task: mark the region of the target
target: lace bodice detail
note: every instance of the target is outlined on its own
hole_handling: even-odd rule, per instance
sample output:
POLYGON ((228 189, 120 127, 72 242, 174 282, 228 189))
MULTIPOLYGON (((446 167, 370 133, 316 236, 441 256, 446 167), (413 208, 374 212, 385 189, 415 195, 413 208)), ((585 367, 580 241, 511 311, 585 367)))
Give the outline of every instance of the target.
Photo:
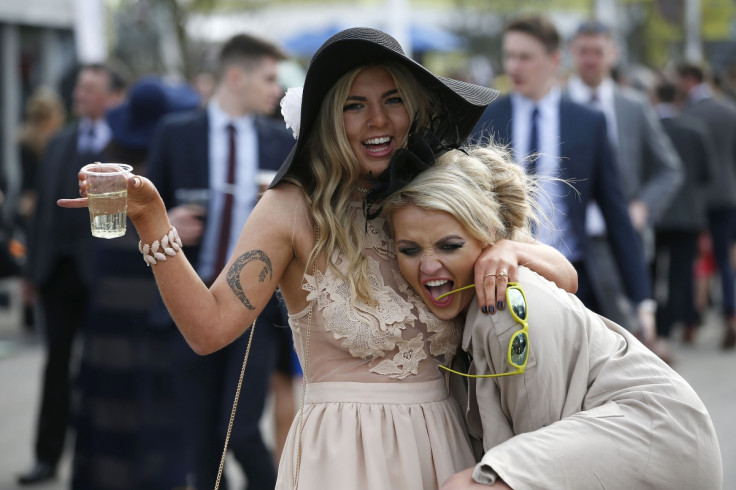
MULTIPOLYGON (((309 382, 326 381, 369 381, 374 382, 399 380, 411 377, 423 381, 440 377, 436 363, 449 363, 460 341, 460 327, 458 323, 440 320, 435 317, 399 273, 393 242, 389 237, 385 220, 378 218, 368 222, 365 238, 365 251, 368 261, 370 287, 376 306, 356 298, 351 298, 349 285, 338 272, 346 274, 348 263, 344 256, 338 252, 332 259, 333 266, 324 273, 317 271, 314 276, 306 275, 304 285, 311 307, 310 351, 307 369, 309 382)), ((303 366, 309 313, 309 308, 289 318, 294 331, 295 343, 303 366)), ((365 223, 360 206, 356 204, 354 211, 355 219, 365 223)))

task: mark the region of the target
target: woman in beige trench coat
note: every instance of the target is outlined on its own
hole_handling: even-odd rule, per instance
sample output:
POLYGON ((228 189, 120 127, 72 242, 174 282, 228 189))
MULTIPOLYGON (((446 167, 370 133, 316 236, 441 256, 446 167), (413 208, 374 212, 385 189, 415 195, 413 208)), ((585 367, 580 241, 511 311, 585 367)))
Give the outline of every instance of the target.
MULTIPOLYGON (((514 239, 527 232, 533 204, 528 191, 533 184, 504 151, 491 147, 449 152, 384 202, 384 210, 394 231, 399 267, 405 278, 437 317, 444 319, 466 316, 462 347, 473 361, 449 375, 453 381, 467 381, 466 415, 471 435, 482 439, 484 452, 478 464, 449 478, 442 490, 492 487, 521 489, 670 488, 720 489, 722 485, 722 463, 716 434, 706 407, 686 381, 623 328, 585 308, 575 296, 560 289, 525 266, 518 269, 520 295, 507 297, 507 304, 494 315, 479 315, 472 288, 448 296, 444 293, 473 283, 473 263, 478 254, 497 239, 514 239), (512 347, 527 356, 523 370, 511 365, 512 347), (528 337, 518 335, 528 323, 528 337), (521 370, 519 374, 490 377, 521 370)), ((495 279, 506 282, 506 271, 500 271, 495 279)))

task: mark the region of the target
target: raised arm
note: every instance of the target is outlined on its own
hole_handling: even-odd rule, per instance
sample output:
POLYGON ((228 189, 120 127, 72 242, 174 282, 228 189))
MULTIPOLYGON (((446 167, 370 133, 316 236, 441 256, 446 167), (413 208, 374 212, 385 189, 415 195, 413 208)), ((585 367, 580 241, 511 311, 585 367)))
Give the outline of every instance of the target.
MULTIPOLYGON (((254 210, 245 226, 233 255, 223 271, 208 290, 182 252, 150 266, 166 306, 181 332, 194 351, 200 354, 208 354, 225 346, 242 334, 248 328, 268 302, 293 256, 290 227, 293 222, 294 207, 289 208, 288 199, 264 197, 254 210)), ((164 204, 154 185, 145 177, 135 176, 128 180, 128 213, 143 243, 148 244, 161 239, 171 228, 164 204)), ((60 200, 58 204, 64 207, 85 207, 88 201, 84 199, 60 200)), ((84 174, 80 174, 80 193, 86 196, 86 184, 84 174)))
POLYGON ((543 276, 568 292, 573 293, 577 291, 578 283, 577 272, 569 261, 558 251, 552 247, 538 242, 525 242, 506 240, 499 240, 492 245, 486 248, 477 260, 474 268, 476 289, 479 307, 483 313, 493 313, 505 299, 505 289, 508 282, 519 282, 518 267, 523 265, 543 276))

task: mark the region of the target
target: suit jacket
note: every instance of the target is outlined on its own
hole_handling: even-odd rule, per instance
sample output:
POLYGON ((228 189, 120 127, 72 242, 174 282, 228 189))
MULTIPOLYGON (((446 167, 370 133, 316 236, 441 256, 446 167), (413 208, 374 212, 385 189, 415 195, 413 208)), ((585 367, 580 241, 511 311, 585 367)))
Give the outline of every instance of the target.
MULTIPOLYGON (((644 264, 641 241, 632 225, 620 183, 620 177, 613 161, 607 137, 605 117, 602 113, 571 101, 568 97, 562 96, 560 102, 560 178, 569 181, 575 188, 577 192, 570 191, 565 197, 567 202, 569 223, 580 244, 586 268, 595 286, 596 280, 595 273, 596 269, 589 252, 589 240, 585 228, 587 204, 595 199, 600 207, 609 230, 608 238, 615 256, 621 276, 631 300, 637 303, 650 297, 650 280, 644 264)), ((471 138, 483 142, 490 136, 499 144, 510 145, 513 141, 511 118, 512 110, 510 97, 504 97, 489 105, 473 131, 471 138)), ((599 298, 600 305, 611 299, 599 298)))
MULTIPOLYGON (((179 204, 176 198, 177 190, 209 189, 209 119, 206 110, 199 110, 185 113, 176 113, 169 116, 161 122, 152 143, 147 165, 147 175, 156 186, 168 209, 179 204)), ((289 153, 295 141, 290 131, 285 128, 284 124, 264 116, 256 116, 254 122, 258 140, 258 164, 260 169, 277 171, 289 153)), ((185 254, 196 269, 198 261, 200 246, 185 247, 185 254)), ((159 308, 159 314, 154 321, 168 321, 168 314, 165 309, 159 308)))
MULTIPOLYGON (((716 433, 706 407, 686 381, 623 328, 585 308, 579 300, 530 270, 520 267, 520 281, 527 300, 530 353, 525 373, 499 378, 469 378, 467 416, 471 435, 483 437, 484 454, 474 473, 477 481, 490 485, 499 474, 511 488, 545 489, 644 488, 683 488, 720 489, 722 485, 722 464, 716 433)), ((463 348, 472 354, 471 374, 491 374, 512 371, 507 359, 509 339, 521 328, 506 309, 491 315, 480 314, 475 300, 470 306, 464 329, 463 348)))
POLYGON ((706 126, 713 143, 714 157, 714 166, 718 169, 716 177, 712 180, 708 193, 709 198, 708 205, 713 208, 724 207, 736 207, 736 110, 729 104, 716 98, 710 97, 691 104, 686 107, 684 114, 699 118, 706 126))
POLYGON ((37 174, 36 182, 38 203, 30 228, 28 257, 26 274, 33 283, 39 286, 44 284, 49 278, 58 259, 63 255, 73 259, 82 280, 89 285, 92 281, 93 274, 91 257, 95 238, 91 234, 88 214, 85 210, 61 208, 55 203, 58 198, 72 198, 77 196, 77 175, 82 166, 97 161, 107 161, 105 152, 79 155, 77 150, 78 124, 75 123, 62 130, 51 138, 37 174), (64 222, 70 229, 60 230, 58 224, 64 222), (60 237, 65 241, 67 250, 62 249, 60 237))
POLYGON ((661 122, 666 133, 670 138, 682 161, 685 172, 685 178, 683 184, 678 190, 670 204, 655 224, 656 230, 673 230, 698 232, 706 228, 706 187, 716 175, 716 170, 711 168, 712 156, 712 143, 704 126, 698 121, 684 116, 663 118, 661 122))
POLYGON ((655 111, 644 97, 632 89, 616 86, 614 90, 614 103, 618 140, 617 146, 614 150, 618 167, 621 175, 624 193, 627 200, 640 199, 645 203, 650 213, 649 222, 653 223, 667 209, 684 178, 684 172, 681 161, 670 140, 663 130, 655 111))
MULTIPOLYGON (((148 161, 147 170, 148 176, 156 186, 167 208, 178 205, 176 197, 177 189, 209 189, 209 122, 206 110, 201 110, 180 114, 174 114, 162 122, 153 141, 148 161)), ((260 169, 276 171, 284 161, 295 141, 284 125, 275 120, 262 116, 256 116, 255 124, 258 141, 258 164, 260 169)), ((190 260, 196 268, 198 255, 198 248, 185 250, 190 260)))

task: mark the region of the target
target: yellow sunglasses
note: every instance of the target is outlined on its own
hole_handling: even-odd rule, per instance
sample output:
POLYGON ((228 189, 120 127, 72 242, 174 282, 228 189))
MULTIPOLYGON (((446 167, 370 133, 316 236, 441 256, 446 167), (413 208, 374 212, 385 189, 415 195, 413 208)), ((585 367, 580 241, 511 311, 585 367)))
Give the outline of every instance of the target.
MULTIPOLYGON (((510 313, 516 322, 522 325, 522 329, 514 334, 509 341, 508 350, 508 363, 515 368, 515 371, 497 374, 481 375, 472 375, 456 371, 444 365, 439 365, 439 367, 452 373, 471 378, 490 378, 514 375, 524 373, 528 361, 529 353, 529 327, 527 322, 528 316, 528 310, 526 298, 523 290, 520 284, 509 281, 506 291, 506 298, 510 313)), ((436 299, 438 299, 454 293, 475 287, 474 283, 443 294, 436 299)))

